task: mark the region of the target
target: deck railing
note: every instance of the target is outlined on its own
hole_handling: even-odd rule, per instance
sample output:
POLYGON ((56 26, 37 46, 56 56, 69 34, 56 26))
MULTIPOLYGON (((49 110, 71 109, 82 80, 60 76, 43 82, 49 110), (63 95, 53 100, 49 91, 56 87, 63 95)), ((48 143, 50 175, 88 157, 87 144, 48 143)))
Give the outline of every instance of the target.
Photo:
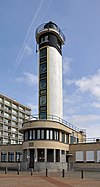
POLYGON ((47 118, 45 119, 40 119, 38 114, 34 114, 36 115, 31 115, 29 119, 28 117, 25 121, 26 122, 32 120, 44 120, 42 121, 47 120, 54 121, 58 122, 71 129, 77 132, 79 132, 83 134, 84 135, 86 135, 86 130, 85 129, 81 129, 72 124, 65 120, 57 116, 53 115, 47 115, 47 118))

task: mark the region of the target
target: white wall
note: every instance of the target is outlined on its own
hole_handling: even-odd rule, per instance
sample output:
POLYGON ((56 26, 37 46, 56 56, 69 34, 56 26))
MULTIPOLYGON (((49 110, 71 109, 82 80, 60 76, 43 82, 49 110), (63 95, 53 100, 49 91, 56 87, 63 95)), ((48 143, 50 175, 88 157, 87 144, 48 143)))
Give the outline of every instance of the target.
POLYGON ((60 53, 53 47, 48 47, 48 53, 47 57, 48 55, 47 66, 47 86, 48 84, 47 91, 47 101, 48 105, 47 103, 48 108, 47 109, 47 113, 51 115, 55 115, 59 117, 63 118, 63 112, 62 105, 63 107, 62 96, 62 57, 60 53))

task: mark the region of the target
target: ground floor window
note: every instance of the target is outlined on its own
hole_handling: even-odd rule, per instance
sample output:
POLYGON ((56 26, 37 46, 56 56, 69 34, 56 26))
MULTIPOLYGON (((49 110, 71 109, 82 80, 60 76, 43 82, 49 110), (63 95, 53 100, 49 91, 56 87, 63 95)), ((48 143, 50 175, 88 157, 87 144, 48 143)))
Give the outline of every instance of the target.
POLYGON ((37 155, 38 153, 38 162, 44 162, 45 160, 45 155, 44 157, 45 153, 44 155, 44 149, 40 149, 36 150, 38 151, 37 155))
POLYGON ((94 162, 94 151, 86 151, 86 162, 94 162))
POLYGON ((1 160, 2 162, 6 162, 7 160, 7 153, 5 152, 1 152, 1 160))
POLYGON ((56 162, 60 162, 60 150, 58 149, 56 149, 56 162))
POLYGON ((14 152, 9 152, 8 155, 8 161, 10 162, 14 162, 14 152))
POLYGON ((76 162, 83 162, 84 160, 84 155, 83 151, 76 151, 76 162))
POLYGON ((97 153, 97 162, 100 162, 100 150, 98 150, 97 153))
POLYGON ((54 150, 52 149, 47 149, 47 162, 54 162, 54 150))
POLYGON ((22 161, 22 152, 16 152, 16 162, 18 162, 22 161))

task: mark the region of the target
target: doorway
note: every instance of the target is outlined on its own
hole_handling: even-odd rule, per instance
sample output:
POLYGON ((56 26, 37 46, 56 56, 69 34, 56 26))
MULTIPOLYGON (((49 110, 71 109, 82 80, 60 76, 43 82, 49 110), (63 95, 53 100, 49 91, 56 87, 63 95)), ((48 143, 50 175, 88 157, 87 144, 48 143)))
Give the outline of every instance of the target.
POLYGON ((34 149, 30 149, 30 159, 29 168, 33 168, 34 170, 34 149))

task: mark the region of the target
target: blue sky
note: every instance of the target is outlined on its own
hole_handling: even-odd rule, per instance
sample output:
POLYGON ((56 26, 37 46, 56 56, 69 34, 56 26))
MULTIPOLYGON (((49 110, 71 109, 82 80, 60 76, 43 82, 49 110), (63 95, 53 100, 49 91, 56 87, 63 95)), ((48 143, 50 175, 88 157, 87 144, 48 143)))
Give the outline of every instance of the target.
POLYGON ((38 75, 38 55, 36 52, 35 31, 38 26, 43 23, 50 21, 50 20, 54 22, 61 28, 63 32, 66 37, 66 42, 63 48, 63 90, 64 114, 64 118, 73 124, 80 128, 83 128, 87 130, 87 137, 100 137, 100 64, 100 0, 61 0, 63 1, 55 0, 1 0, 0 3, 0 72, 0 92, 10 97, 15 99, 23 104, 31 106, 33 113, 37 114, 38 96, 38 75))

